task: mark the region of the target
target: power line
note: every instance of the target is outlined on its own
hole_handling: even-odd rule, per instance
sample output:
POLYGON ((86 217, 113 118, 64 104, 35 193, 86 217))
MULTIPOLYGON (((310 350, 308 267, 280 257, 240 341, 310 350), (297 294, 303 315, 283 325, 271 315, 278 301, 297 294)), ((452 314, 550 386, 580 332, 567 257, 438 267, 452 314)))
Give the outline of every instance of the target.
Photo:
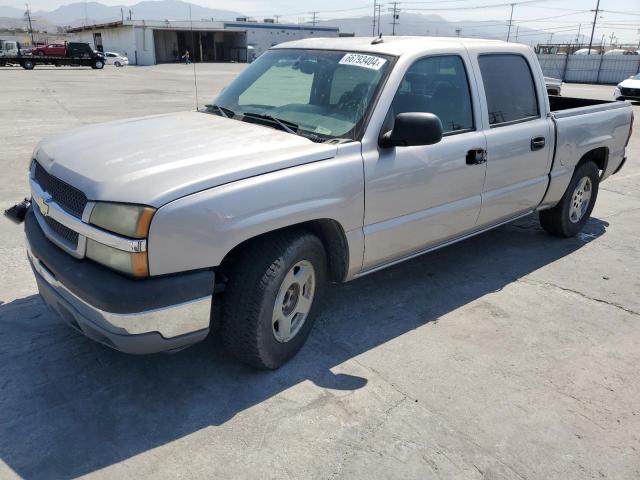
POLYGON ((514 3, 504 3, 484 5, 475 5, 459 7, 430 8, 411 8, 407 10, 416 11, 446 11, 459 10, 482 9, 488 9, 507 6, 516 5, 524 5, 530 3, 538 3, 542 1, 549 1, 547 0, 525 0, 520 2, 514 3))

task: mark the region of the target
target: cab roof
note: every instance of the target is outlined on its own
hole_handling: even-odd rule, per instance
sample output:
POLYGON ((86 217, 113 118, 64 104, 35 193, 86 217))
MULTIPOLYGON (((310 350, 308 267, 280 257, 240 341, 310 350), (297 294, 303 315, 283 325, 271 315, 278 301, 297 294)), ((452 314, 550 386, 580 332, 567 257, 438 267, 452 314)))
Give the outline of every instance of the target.
POLYGON ((432 48, 436 49, 455 46, 489 48, 498 46, 513 46, 520 45, 499 40, 492 40, 471 38, 449 37, 402 36, 383 36, 381 42, 371 43, 379 37, 348 37, 326 38, 311 38, 278 44, 273 49, 289 48, 335 50, 346 50, 394 55, 398 56, 402 54, 432 48))

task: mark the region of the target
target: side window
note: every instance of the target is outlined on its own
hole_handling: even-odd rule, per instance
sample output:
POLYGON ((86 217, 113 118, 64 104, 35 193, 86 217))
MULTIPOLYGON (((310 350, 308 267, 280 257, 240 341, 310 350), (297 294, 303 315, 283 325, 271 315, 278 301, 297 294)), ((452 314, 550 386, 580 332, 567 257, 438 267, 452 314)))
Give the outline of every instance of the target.
POLYGON ((445 133, 470 131, 474 129, 472 104, 468 80, 463 61, 458 55, 436 56, 419 60, 411 66, 405 75, 393 101, 390 113, 394 116, 400 113, 411 112, 420 112, 433 113, 440 118, 445 133))
POLYGON ((494 54, 490 55, 480 55, 479 64, 484 85, 488 108, 490 125, 497 125, 508 122, 537 118, 539 114, 537 98, 532 72, 525 58, 519 55, 505 54, 494 54))

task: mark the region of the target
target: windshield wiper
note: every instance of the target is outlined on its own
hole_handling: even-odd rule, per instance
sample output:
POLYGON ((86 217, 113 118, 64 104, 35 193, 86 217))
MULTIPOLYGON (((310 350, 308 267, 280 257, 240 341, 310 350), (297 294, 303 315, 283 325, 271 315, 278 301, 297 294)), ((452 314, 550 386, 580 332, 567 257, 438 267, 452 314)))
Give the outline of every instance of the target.
POLYGON ((285 131, 292 134, 298 134, 297 130, 300 129, 298 125, 292 122, 282 120, 276 117, 266 114, 247 112, 242 114, 245 117, 261 119, 270 121, 277 124, 279 126, 285 131))
POLYGON ((220 113, 220 114, 226 118, 231 118, 235 116, 235 112, 231 109, 214 104, 208 104, 204 106, 210 109, 215 110, 220 113))

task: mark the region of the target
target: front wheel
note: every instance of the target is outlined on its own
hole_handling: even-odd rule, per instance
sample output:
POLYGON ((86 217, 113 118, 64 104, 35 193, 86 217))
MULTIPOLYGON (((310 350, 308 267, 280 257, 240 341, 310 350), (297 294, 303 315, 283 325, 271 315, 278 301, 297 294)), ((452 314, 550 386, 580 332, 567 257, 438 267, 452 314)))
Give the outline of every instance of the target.
POLYGON ((26 60, 21 63, 22 67, 27 70, 31 70, 34 68, 34 64, 33 61, 29 60, 26 60))
POLYGON ((101 69, 104 67, 104 63, 103 61, 98 59, 99 60, 95 60, 93 66, 94 69, 101 69))
POLYGON ((539 215, 541 226, 550 234, 561 237, 572 237, 581 231, 588 220, 594 207, 598 192, 599 184, 599 170, 595 163, 590 160, 581 164, 575 171, 567 189, 560 202, 553 208, 541 211, 539 215))
POLYGON ((313 326, 318 303, 325 285, 327 268, 325 251, 322 243, 315 235, 305 232, 286 232, 269 236, 251 243, 239 254, 239 258, 229 278, 224 295, 222 313, 222 338, 227 349, 242 362, 258 368, 267 369, 278 368, 297 353, 304 344, 313 326))

